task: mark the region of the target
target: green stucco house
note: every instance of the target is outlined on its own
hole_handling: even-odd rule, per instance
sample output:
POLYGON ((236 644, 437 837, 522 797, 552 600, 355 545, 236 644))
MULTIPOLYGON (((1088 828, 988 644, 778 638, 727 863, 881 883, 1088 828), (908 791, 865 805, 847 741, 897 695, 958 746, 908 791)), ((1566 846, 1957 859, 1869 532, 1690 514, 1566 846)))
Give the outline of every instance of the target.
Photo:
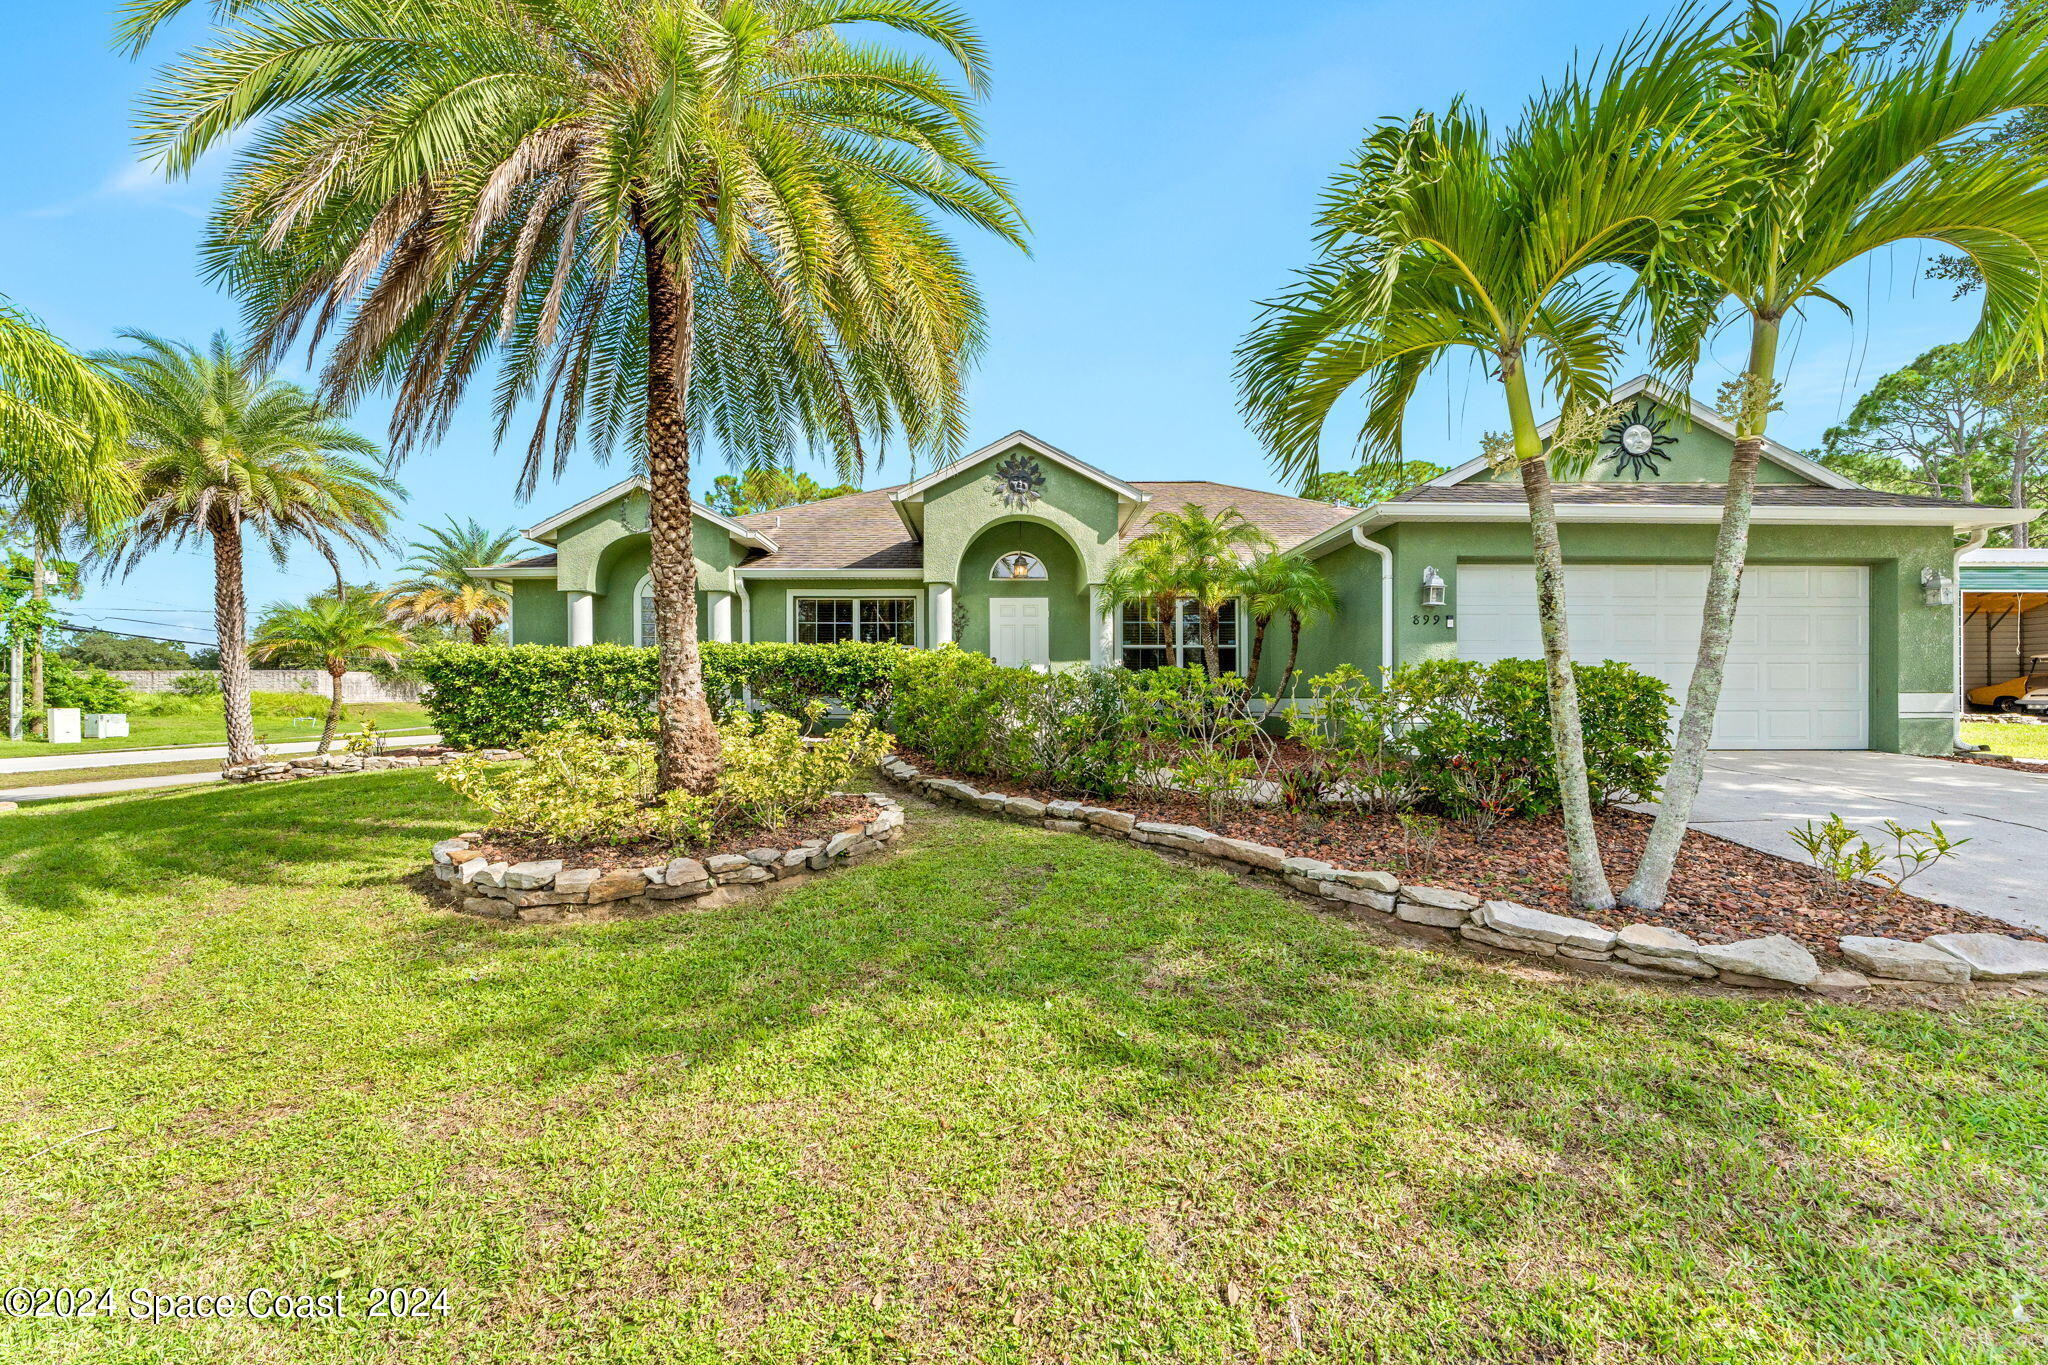
MULTIPOLYGON (((1362 510, 1206 481, 1128 481, 1019 431, 911 483, 733 519, 699 508, 696 523, 701 629, 707 639, 818 643, 893 640, 924 648, 952 641, 1015 665, 1197 663, 1200 649, 1192 617, 1162 623, 1147 604, 1109 602, 1101 586, 1117 553, 1163 509, 1236 507, 1289 549, 1316 559, 1339 591, 1341 615, 1304 635, 1301 665, 1309 676, 1347 662, 1366 669, 1443 655, 1488 660, 1541 653, 1520 483, 1475 459, 1409 495, 1362 510)), ((2012 510, 1871 491, 1774 443, 1762 469, 1748 573, 1715 740, 1719 747, 1944 752, 1953 744, 1958 645, 1955 537, 2012 521, 2012 510)), ((1680 695, 1690 668, 1733 435, 1723 418, 1643 377, 1615 391, 1620 413, 1589 481, 1558 486, 1575 655, 1623 660, 1665 679, 1680 695)), ((630 479, 537 524, 527 534, 548 552, 477 571, 511 587, 515 643, 650 643, 646 483, 630 479)), ((1225 666, 1247 660, 1250 628, 1230 614, 1225 666)), ((1260 685, 1275 686, 1285 648, 1268 648, 1260 685)))

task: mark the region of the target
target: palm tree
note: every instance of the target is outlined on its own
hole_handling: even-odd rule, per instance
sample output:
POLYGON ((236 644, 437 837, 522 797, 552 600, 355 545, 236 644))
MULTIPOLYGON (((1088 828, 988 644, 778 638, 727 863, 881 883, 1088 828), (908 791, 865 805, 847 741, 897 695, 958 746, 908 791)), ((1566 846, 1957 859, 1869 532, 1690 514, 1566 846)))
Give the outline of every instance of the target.
POLYGON ((1613 904, 1592 820, 1577 691, 1566 624, 1564 571, 1552 487, 1553 467, 1568 477, 1585 467, 1618 354, 1627 295, 1611 268, 1620 262, 1659 263, 1668 236, 1706 215, 1717 197, 1723 155, 1696 123, 1709 36, 1688 17, 1661 32, 1632 37, 1599 69, 1538 94, 1513 132, 1496 141, 1482 117, 1458 103, 1443 114, 1388 121, 1369 134, 1357 158, 1334 182, 1319 220, 1322 257, 1265 315, 1240 350, 1239 378, 1246 412, 1289 482, 1304 483, 1318 472, 1320 434, 1340 398, 1358 388, 1367 404, 1360 441, 1368 458, 1398 460, 1406 407, 1420 379, 1439 361, 1460 350, 1475 351, 1501 386, 1511 433, 1488 444, 1499 468, 1518 471, 1529 510, 1549 696, 1574 900, 1589 909, 1613 904), (1533 361, 1563 405, 1568 436, 1546 449, 1538 431, 1528 372, 1533 361))
MULTIPOLYGON (((524 406, 539 414, 526 445, 525 485, 585 440, 602 458, 628 432, 650 480, 652 581, 659 653, 659 787, 713 788, 720 761, 696 644, 690 479, 694 449, 710 438, 741 468, 789 466, 798 447, 822 450, 846 478, 859 472, 877 442, 901 440, 912 455, 956 450, 964 429, 962 374, 982 341, 982 307, 959 252, 933 221, 943 214, 1021 244, 1023 230, 1005 185, 983 157, 974 106, 987 78, 986 54, 963 15, 939 0, 520 0, 311 0, 267 8, 169 67, 144 116, 144 139, 177 174, 242 129, 260 128, 233 170, 205 250, 211 274, 239 292, 266 348, 329 339, 323 392, 342 402, 375 385, 396 390, 392 443, 399 453, 437 435, 494 352, 500 438, 524 406), (932 44, 962 77, 860 35, 875 26, 932 44)), ((136 42, 181 4, 131 5, 136 42)))
POLYGON ((327 753, 343 712, 344 678, 350 668, 362 663, 397 662, 410 643, 389 620, 381 602, 361 594, 348 598, 320 596, 301 606, 275 602, 263 612, 251 652, 256 659, 323 668, 331 679, 331 699, 317 753, 327 753))
POLYGON ((393 619, 407 626, 424 625, 469 630, 473 644, 485 645, 510 614, 510 599, 501 587, 475 577, 469 570, 501 562, 520 538, 513 532, 489 530, 473 519, 458 524, 451 515, 444 527, 429 528, 424 539, 409 543, 414 553, 401 569, 407 576, 393 587, 387 600, 393 619))
POLYGON ((1290 636, 1288 660, 1275 695, 1284 699, 1289 693, 1296 666, 1303 627, 1334 616, 1338 609, 1338 599, 1328 579, 1312 561, 1295 554, 1268 554, 1256 560, 1241 573, 1238 590, 1255 627, 1247 677, 1256 685, 1268 630, 1273 621, 1283 615, 1288 619, 1290 636))
POLYGON ((1221 609, 1236 597, 1246 559, 1273 547, 1272 538, 1232 506, 1213 514, 1191 503, 1178 510, 1159 513, 1112 565, 1105 586, 1112 603, 1143 599, 1156 604, 1167 632, 1174 631, 1179 602, 1193 602, 1197 612, 1207 675, 1213 680, 1221 675, 1219 644, 1221 609))
POLYGON ((0 494, 9 504, 0 508, 0 519, 31 542, 30 600, 35 604, 16 625, 29 636, 29 708, 42 711, 45 688, 43 636, 49 555, 72 530, 89 537, 98 535, 132 508, 133 486, 122 459, 126 415, 115 386, 27 314, 0 298, 0 494))
POLYGON ((152 550, 210 541, 215 565, 215 615, 229 766, 253 762, 258 758, 251 710, 243 556, 245 540, 254 538, 282 565, 291 544, 303 543, 328 553, 338 546, 360 551, 385 542, 398 485, 357 458, 377 455, 376 445, 343 425, 331 410, 299 387, 247 369, 224 334, 216 334, 206 351, 137 331, 122 334, 137 350, 102 354, 95 359, 120 385, 126 407, 140 510, 112 535, 105 554, 125 573, 152 550))
POLYGON ((1919 47, 1906 62, 1882 65, 1850 42, 1842 17, 1818 8, 1786 20, 1767 4, 1750 4, 1737 41, 1725 46, 1722 108, 1746 151, 1719 231, 1684 235, 1667 258, 1675 287, 1693 291, 1687 305, 1665 311, 1659 356, 1670 369, 1688 371, 1703 339, 1727 311, 1748 320, 1750 341, 1746 370, 1722 395, 1737 430, 1695 662, 1656 821, 1622 904, 1644 910, 1662 905, 1704 772, 1737 607, 1759 462, 1776 396, 1780 329, 1785 319, 1815 302, 1845 307, 1827 288, 1836 272, 1883 248, 1915 239, 1943 242, 1983 276, 1986 297, 1973 346, 2003 374, 2023 362, 2037 371, 2048 351, 2048 197, 2038 161, 2007 149, 1966 146, 1973 130, 2005 113, 2048 104, 2048 60, 2039 19, 2009 22, 1972 47, 1959 46, 1952 30, 1919 47))

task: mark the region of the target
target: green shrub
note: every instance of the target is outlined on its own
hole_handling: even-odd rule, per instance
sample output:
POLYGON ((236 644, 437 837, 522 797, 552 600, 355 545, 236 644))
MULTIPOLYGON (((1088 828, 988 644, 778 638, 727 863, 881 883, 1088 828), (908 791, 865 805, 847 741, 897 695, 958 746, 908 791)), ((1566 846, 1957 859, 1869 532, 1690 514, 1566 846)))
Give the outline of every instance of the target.
MULTIPOLYGON (((425 703, 443 737, 461 747, 510 747, 525 739, 597 715, 618 716, 650 729, 659 685, 656 650, 613 645, 570 647, 527 645, 503 647, 442 643, 414 653, 409 670, 429 686, 425 703)), ((710 642, 701 645, 706 693, 715 715, 725 717, 748 694, 774 709, 800 715, 812 701, 830 700, 859 711, 880 706, 904 648, 878 644, 795 645, 710 642)))
POLYGON ((851 788, 895 742, 860 712, 820 739, 805 738, 804 721, 814 721, 824 703, 813 703, 811 716, 733 714, 719 727, 724 770, 717 790, 707 796, 678 792, 655 796, 656 750, 649 740, 619 733, 604 721, 564 726, 529 737, 522 760, 498 764, 471 757, 442 768, 442 779, 489 814, 494 830, 584 844, 635 844, 657 840, 679 848, 696 848, 733 831, 774 829, 824 804, 834 792, 851 788))
POLYGON ((219 674, 207 672, 189 672, 180 675, 172 680, 171 691, 177 695, 190 698, 219 697, 221 690, 219 674))
POLYGON ((45 654, 45 708, 77 708, 86 713, 121 713, 126 711, 131 694, 126 684, 112 677, 103 669, 82 667, 55 654, 45 654))

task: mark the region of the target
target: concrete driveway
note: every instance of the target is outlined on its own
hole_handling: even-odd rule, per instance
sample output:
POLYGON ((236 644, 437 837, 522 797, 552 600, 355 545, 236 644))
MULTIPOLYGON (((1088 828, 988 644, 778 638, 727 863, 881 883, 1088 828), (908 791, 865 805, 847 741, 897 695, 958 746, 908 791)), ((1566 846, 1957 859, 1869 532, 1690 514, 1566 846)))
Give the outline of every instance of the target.
POLYGON ((1709 770, 1695 809, 1692 827, 1745 845, 1804 862, 1806 857, 1789 838, 1789 829, 1836 814, 1879 844, 1879 824, 1887 818, 1917 829, 1937 820, 1952 838, 1973 840, 1957 856, 1914 878, 1909 888, 1920 896, 2048 934, 2048 768, 2038 775, 1951 761, 1874 752, 1724 751, 1709 755, 1709 770))

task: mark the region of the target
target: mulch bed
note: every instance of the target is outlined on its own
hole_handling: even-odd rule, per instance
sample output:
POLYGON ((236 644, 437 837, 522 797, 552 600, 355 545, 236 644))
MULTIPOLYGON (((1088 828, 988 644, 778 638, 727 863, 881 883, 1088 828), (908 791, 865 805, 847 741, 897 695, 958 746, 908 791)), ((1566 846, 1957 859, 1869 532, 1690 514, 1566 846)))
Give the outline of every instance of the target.
POLYGON ((825 805, 778 828, 734 831, 702 847, 682 848, 661 840, 622 845, 568 844, 486 830, 482 851, 490 861, 518 862, 560 860, 570 867, 609 870, 660 865, 678 857, 704 858, 721 854, 740 854, 760 848, 788 849, 811 839, 825 839, 844 830, 861 828, 881 814, 881 809, 862 796, 846 795, 830 798, 825 805))
MULTIPOLYGON (((1515 902, 1561 914, 1574 914, 1567 892, 1568 868, 1561 822, 1557 817, 1503 821, 1482 836, 1454 821, 1443 820, 1434 849, 1417 848, 1396 823, 1359 814, 1309 815, 1242 806, 1213 821, 1196 800, 1136 789, 1112 800, 1080 798, 1019 782, 960 775, 958 779, 980 788, 1044 799, 1077 799, 1133 813, 1143 820, 1187 824, 1355 869, 1386 869, 1407 880, 1515 902)), ((1916 940, 1942 932, 1984 932, 2030 937, 2011 925, 1875 886, 1859 885, 1837 891, 1822 885, 1809 867, 1693 830, 1681 848, 1667 903, 1658 911, 1618 911, 1595 917, 1616 927, 1633 922, 1657 923, 1706 942, 1724 942, 1782 933, 1831 958, 1842 935, 1865 935, 1916 940)), ((1596 813, 1604 860, 1617 893, 1627 883, 1653 824, 1648 816, 1609 808, 1596 813)), ((907 749, 902 756, 929 774, 945 772, 907 749)))
POLYGON ((1940 756, 1951 761, 2027 773, 2036 776, 2048 776, 2048 764, 2040 761, 2028 762, 1993 755, 1977 754, 1970 755, 1956 754, 1940 756))

